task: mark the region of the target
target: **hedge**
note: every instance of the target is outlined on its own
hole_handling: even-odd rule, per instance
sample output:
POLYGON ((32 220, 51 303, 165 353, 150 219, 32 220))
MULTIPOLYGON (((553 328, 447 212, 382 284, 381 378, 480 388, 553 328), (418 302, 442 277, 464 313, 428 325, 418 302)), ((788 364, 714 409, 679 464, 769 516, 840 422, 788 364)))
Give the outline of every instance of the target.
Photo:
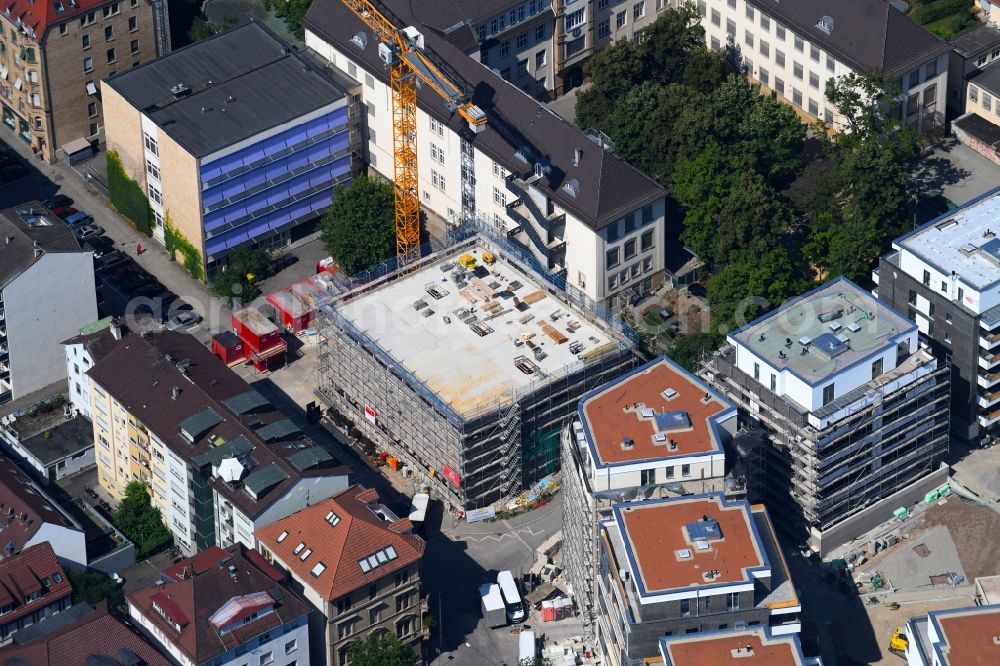
POLYGON ((195 279, 204 280, 204 272, 200 251, 177 230, 172 221, 168 210, 164 226, 164 243, 169 259, 174 260, 176 252, 180 252, 183 258, 183 266, 195 279))
POLYGON ((923 25, 954 14, 959 13, 965 14, 969 11, 970 3, 966 0, 936 0, 928 4, 919 6, 913 10, 912 16, 917 23, 923 25))
POLYGON ((152 236, 152 227, 153 213, 145 193, 136 181, 132 180, 126 173, 117 151, 109 151, 106 155, 109 196, 111 203, 116 210, 130 220, 136 229, 148 236, 152 236))

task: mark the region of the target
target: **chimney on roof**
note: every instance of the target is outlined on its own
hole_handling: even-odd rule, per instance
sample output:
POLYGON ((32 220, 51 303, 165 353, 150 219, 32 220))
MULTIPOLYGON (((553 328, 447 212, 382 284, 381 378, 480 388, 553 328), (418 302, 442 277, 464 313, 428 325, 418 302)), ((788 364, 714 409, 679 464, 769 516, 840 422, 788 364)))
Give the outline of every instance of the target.
POLYGON ((114 340, 118 341, 122 339, 122 331, 121 326, 116 323, 112 323, 109 329, 112 336, 114 340))
POLYGON ((579 147, 574 148, 573 165, 575 167, 579 166, 579 165, 582 160, 583 156, 583 149, 579 147))
POLYGON ((180 395, 181 391, 180 387, 176 386, 173 386, 171 390, 172 395, 172 399, 176 401, 180 395))
POLYGON ((14 237, 12 236, 6 236, 6 245, 9 245, 14 239, 14 237))
POLYGON ((33 242, 34 254, 34 258, 39 258, 44 252, 40 245, 37 240, 33 242))

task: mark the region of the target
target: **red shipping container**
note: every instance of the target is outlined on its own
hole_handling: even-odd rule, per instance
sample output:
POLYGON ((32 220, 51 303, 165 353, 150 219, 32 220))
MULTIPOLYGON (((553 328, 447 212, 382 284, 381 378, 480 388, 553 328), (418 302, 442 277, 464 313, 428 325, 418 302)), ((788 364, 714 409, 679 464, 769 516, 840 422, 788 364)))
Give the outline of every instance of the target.
POLYGON ((302 300, 288 289, 270 293, 266 298, 276 309, 282 324, 285 328, 295 333, 300 332, 308 328, 312 318, 312 311, 302 300))
POLYGON ((241 362, 245 357, 244 342, 236 335, 230 331, 223 331, 213 336, 212 341, 212 352, 228 365, 233 365, 241 362))
POLYGON ((254 308, 247 308, 233 313, 232 318, 233 327, 236 333, 253 351, 260 352, 266 351, 273 347, 277 346, 283 342, 278 326, 254 308))

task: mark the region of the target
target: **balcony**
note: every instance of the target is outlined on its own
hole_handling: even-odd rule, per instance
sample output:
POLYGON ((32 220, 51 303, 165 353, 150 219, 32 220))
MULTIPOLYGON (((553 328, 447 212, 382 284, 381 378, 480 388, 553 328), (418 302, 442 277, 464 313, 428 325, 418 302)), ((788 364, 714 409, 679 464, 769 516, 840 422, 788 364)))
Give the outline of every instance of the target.
POLYGON ((985 408, 994 406, 1000 399, 1000 389, 978 396, 978 403, 980 407, 985 408))
POLYGON ((995 368, 1000 361, 1000 353, 989 355, 979 355, 978 362, 979 367, 988 370, 995 368))
POLYGON ((879 268, 876 267, 876 268, 872 270, 871 274, 871 278, 875 285, 879 285, 879 268))
POLYGON ((991 350, 999 345, 1000 345, 1000 332, 992 334, 981 334, 979 337, 979 341, 980 347, 987 350, 991 350))
POLYGON ((980 415, 978 420, 981 426, 990 426, 1000 420, 1000 407, 984 414, 980 415))
POLYGON ((977 380, 978 385, 983 388, 990 388, 996 385, 1000 380, 1000 372, 996 372, 992 373, 982 373, 978 375, 977 380))

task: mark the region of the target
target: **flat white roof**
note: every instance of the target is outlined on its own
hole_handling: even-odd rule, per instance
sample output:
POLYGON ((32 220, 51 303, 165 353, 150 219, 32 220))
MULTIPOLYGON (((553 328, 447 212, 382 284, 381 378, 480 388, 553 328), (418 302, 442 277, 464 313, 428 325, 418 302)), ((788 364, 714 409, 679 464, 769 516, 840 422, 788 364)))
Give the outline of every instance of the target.
POLYGON ((987 194, 941 217, 898 239, 895 244, 935 266, 946 275, 954 271, 964 281, 972 287, 983 290, 1000 280, 1000 187, 987 194))
POLYGON ((413 273, 337 306, 339 313, 365 333, 444 402, 460 414, 512 398, 513 392, 548 378, 579 362, 619 344, 609 333, 584 317, 583 313, 555 298, 544 286, 498 254, 492 266, 483 263, 484 244, 443 256, 413 273), (477 269, 471 272, 457 261, 467 253, 476 259, 477 269), (458 275, 467 279, 457 284, 458 275))

